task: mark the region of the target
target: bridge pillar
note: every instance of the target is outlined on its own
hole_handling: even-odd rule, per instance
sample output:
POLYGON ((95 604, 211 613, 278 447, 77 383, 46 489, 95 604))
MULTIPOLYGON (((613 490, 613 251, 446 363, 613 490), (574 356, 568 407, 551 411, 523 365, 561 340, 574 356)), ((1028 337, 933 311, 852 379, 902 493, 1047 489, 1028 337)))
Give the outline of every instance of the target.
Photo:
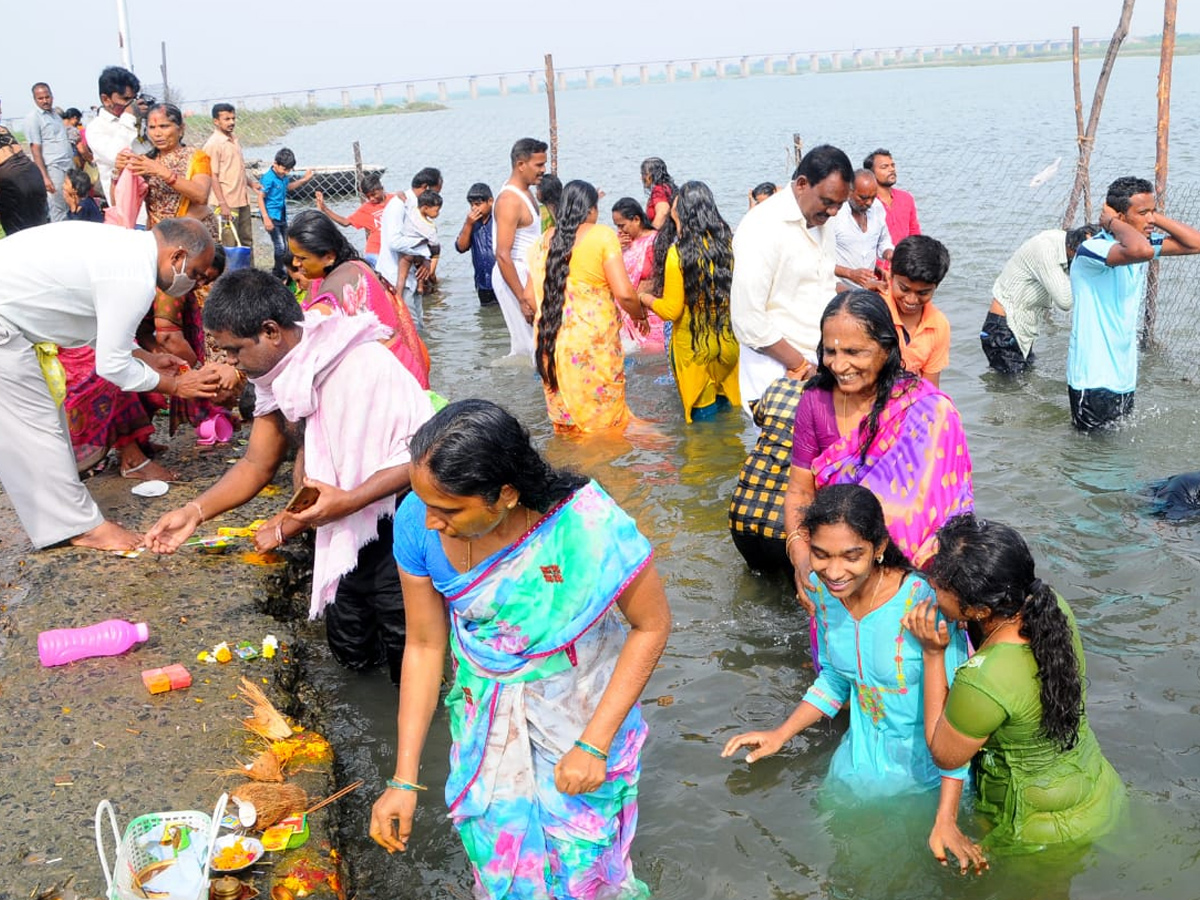
POLYGON ((614 86, 620 87, 623 83, 621 70, 621 66, 612 66, 612 79, 614 86))
POLYGON ((444 103, 448 101, 448 92, 446 82, 440 80, 437 85, 439 102, 444 103))
POLYGON ((595 86, 595 81, 593 69, 585 69, 585 81, 587 89, 593 89, 595 86))
POLYGON ((415 103, 417 98, 415 85, 410 83, 406 85, 406 102, 410 104, 415 103))
POLYGON ((469 93, 470 99, 478 99, 478 80, 476 76, 470 76, 468 80, 469 93))
POLYGON ((797 55, 793 53, 794 54, 788 54, 786 62, 786 70, 788 75, 795 75, 797 72, 797 55))
POLYGON ((649 69, 647 65, 641 65, 639 68, 639 80, 640 84, 644 85, 649 83, 649 69))
POLYGON ((820 72, 821 67, 819 54, 811 54, 809 66, 811 72, 820 72))
POLYGON ((508 96, 508 91, 507 76, 501 75, 498 80, 499 86, 499 92, 501 96, 508 96))
POLYGON ((382 107, 384 103, 383 93, 381 85, 376 85, 374 88, 374 103, 375 107, 382 107))
POLYGON ((665 75, 668 83, 674 83, 676 79, 676 70, 674 62, 668 62, 665 66, 665 75))

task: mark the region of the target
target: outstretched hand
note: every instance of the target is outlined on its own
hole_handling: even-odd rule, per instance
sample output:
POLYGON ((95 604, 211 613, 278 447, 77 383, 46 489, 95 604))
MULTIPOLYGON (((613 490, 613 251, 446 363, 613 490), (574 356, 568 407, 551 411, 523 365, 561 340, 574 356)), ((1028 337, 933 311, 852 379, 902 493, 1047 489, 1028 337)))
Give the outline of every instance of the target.
POLYGON ((751 763, 771 756, 778 752, 786 742, 776 730, 771 731, 758 731, 738 734, 728 740, 721 753, 721 758, 727 758, 733 756, 737 751, 743 748, 751 748, 746 757, 746 762, 751 763))
POLYGON ((405 852, 411 834, 417 799, 416 792, 387 788, 372 807, 369 836, 390 853, 397 851, 405 852))

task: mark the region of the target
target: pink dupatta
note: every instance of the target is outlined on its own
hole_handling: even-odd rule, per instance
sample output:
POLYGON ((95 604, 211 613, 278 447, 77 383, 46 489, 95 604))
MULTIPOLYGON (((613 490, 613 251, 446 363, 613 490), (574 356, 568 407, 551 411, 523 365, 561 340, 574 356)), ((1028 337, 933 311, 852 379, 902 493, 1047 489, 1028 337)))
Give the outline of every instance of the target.
POLYGON ((899 548, 919 568, 935 553, 935 532, 950 518, 973 511, 972 467, 965 435, 958 412, 949 398, 924 380, 899 383, 881 414, 877 433, 862 462, 863 424, 833 444, 811 463, 817 488, 836 483, 857 483, 869 488, 881 501, 889 532, 899 548))

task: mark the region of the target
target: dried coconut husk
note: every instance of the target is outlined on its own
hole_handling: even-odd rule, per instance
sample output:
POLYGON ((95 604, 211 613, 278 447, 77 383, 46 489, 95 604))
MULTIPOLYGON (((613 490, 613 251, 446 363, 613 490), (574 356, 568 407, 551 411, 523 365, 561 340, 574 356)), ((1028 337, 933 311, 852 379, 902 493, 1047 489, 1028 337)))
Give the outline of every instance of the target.
POLYGON ((286 720, 274 707, 261 689, 251 681, 243 677, 239 688, 244 700, 252 706, 254 716, 241 720, 246 728, 270 741, 275 741, 290 737, 293 733, 291 727, 286 720))
POLYGON ((264 830, 290 815, 304 810, 308 804, 308 799, 304 790, 297 785, 289 783, 247 782, 230 791, 232 797, 253 804, 256 812, 255 829, 264 830))
POLYGON ((254 781, 279 783, 285 781, 281 763, 278 757, 271 749, 262 752, 252 763, 242 764, 232 768, 217 770, 215 774, 225 776, 240 776, 247 777, 254 781))

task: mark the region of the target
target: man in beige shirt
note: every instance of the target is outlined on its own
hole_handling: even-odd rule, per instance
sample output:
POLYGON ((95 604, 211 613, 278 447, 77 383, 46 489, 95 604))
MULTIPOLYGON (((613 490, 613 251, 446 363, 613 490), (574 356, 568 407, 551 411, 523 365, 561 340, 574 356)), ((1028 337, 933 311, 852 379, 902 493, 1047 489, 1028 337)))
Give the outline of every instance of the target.
POLYGON ((821 145, 808 152, 801 161, 790 185, 752 208, 739 224, 733 240, 735 264, 731 292, 731 325, 740 345, 739 378, 743 402, 749 411, 771 383, 785 374, 801 379, 814 372, 822 311, 837 292, 836 264, 837 254, 832 219, 849 196, 854 171, 846 154, 836 147, 821 145))
POLYGON ((258 186, 247 174, 241 147, 234 133, 236 122, 236 110, 230 103, 216 103, 212 109, 214 132, 202 148, 210 158, 212 170, 212 182, 209 203, 221 221, 221 240, 225 247, 239 246, 252 247, 252 225, 249 189, 259 190, 258 186))

